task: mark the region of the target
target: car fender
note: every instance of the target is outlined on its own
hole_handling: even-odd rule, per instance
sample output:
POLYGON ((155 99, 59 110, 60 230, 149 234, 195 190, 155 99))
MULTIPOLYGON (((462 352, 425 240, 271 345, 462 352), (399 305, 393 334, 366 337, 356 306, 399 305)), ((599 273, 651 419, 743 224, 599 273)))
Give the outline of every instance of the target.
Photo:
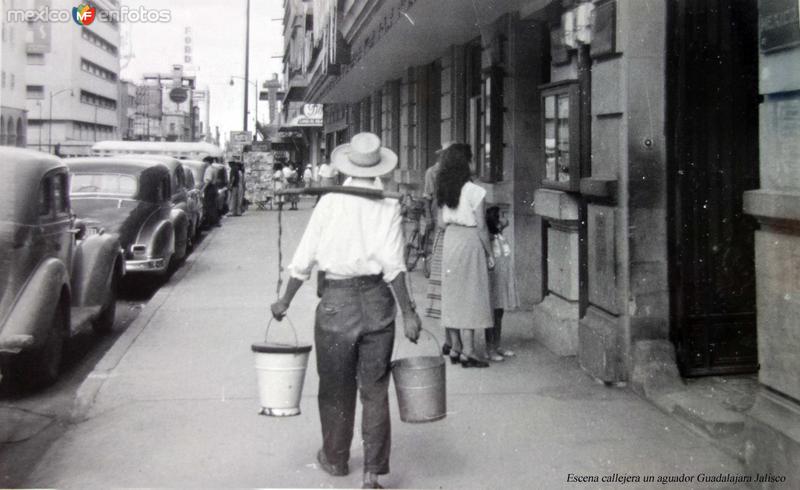
POLYGON ((0 351, 3 351, 4 340, 22 336, 33 336, 34 343, 25 347, 36 347, 46 336, 42 334, 44 329, 49 328, 55 310, 58 306, 63 294, 69 295, 69 274, 66 267, 60 260, 53 258, 48 258, 41 263, 25 285, 19 295, 0 333, 0 351))
POLYGON ((158 221, 150 220, 143 225, 140 231, 137 239, 137 243, 146 245, 147 249, 147 256, 151 258, 168 258, 174 254, 175 248, 174 226, 172 220, 160 219, 158 221))
POLYGON ((176 208, 171 210, 170 215, 170 220, 173 224, 175 232, 175 238, 176 242, 184 242, 187 240, 189 227, 189 216, 185 210, 176 208))
POLYGON ((72 306, 100 306, 106 304, 108 299, 110 279, 114 273, 120 276, 124 273, 124 263, 119 242, 115 236, 107 234, 89 236, 76 246, 73 262, 73 275, 71 279, 72 306))

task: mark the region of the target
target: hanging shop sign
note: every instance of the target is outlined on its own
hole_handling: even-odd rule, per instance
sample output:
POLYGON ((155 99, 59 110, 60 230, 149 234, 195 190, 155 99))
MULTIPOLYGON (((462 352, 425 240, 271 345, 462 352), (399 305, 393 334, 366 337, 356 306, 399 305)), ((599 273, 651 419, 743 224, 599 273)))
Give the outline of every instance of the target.
POLYGON ((230 134, 230 150, 235 154, 242 154, 245 146, 251 144, 252 137, 252 133, 249 131, 232 131, 230 134))
POLYGON ((292 118, 289 122, 288 126, 293 127, 323 127, 323 104, 305 104, 302 109, 302 113, 292 118))
POLYGON ((188 92, 185 88, 177 87, 170 90, 169 95, 171 101, 175 103, 180 104, 184 102, 188 99, 188 92))

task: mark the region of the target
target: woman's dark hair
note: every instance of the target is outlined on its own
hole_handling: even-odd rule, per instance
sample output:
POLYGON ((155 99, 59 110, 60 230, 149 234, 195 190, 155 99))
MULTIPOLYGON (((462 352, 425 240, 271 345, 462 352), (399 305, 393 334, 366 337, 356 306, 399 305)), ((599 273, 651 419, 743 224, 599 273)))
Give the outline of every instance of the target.
POLYGON ((454 143, 442 153, 440 170, 438 174, 436 191, 438 206, 446 206, 457 209, 462 187, 471 180, 471 174, 469 164, 472 158, 472 151, 469 145, 461 143, 454 143))
POLYGON ((273 171, 278 171, 283 169, 284 167, 283 163, 279 162, 275 162, 273 166, 273 171))
POLYGON ((498 206, 492 206, 486 209, 485 218, 488 230, 491 235, 502 233, 502 229, 500 221, 500 210, 498 206))

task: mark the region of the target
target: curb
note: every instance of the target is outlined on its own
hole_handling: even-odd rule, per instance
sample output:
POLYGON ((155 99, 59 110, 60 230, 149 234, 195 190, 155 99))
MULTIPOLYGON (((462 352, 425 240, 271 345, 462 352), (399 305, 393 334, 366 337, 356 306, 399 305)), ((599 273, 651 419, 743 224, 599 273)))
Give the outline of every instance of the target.
POLYGON ((216 235, 220 228, 213 228, 205 237, 199 249, 194 250, 179 270, 173 274, 168 283, 162 286, 147 303, 138 316, 115 342, 81 384, 76 392, 69 415, 64 420, 69 423, 75 424, 88 420, 88 414, 95 401, 97 395, 108 378, 112 377, 113 372, 131 347, 172 293, 175 286, 180 283, 193 267, 197 259, 201 257, 216 235))

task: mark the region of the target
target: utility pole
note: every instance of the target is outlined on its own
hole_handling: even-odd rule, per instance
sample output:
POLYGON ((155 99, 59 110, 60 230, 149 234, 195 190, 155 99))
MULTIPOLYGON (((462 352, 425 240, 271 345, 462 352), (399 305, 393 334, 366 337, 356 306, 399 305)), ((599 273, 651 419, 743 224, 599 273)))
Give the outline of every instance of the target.
POLYGON ((244 103, 243 126, 244 131, 248 131, 248 109, 249 87, 249 62, 250 40, 250 0, 246 0, 246 10, 245 59, 245 72, 244 77, 245 81, 244 86, 244 103))

